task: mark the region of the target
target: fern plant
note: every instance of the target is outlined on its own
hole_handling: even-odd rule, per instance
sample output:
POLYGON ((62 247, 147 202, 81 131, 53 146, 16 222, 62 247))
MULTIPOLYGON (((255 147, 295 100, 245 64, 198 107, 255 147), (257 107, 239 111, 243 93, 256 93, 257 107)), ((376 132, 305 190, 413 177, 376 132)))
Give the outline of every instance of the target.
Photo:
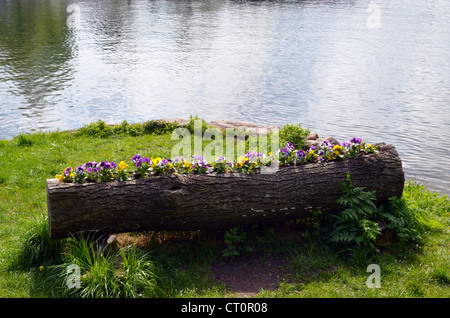
POLYGON ((247 233, 243 232, 239 233, 239 227, 235 227, 228 229, 224 236, 224 241, 227 246, 223 251, 222 254, 223 257, 228 258, 240 255, 242 251, 243 252, 251 252, 251 247, 246 244, 246 239, 247 233))
POLYGON ((347 178, 345 182, 340 182, 339 186, 343 194, 338 198, 337 203, 340 207, 340 211, 336 214, 330 214, 333 219, 327 240, 331 243, 349 248, 356 246, 372 249, 376 249, 375 243, 377 238, 380 233, 380 227, 376 221, 378 209, 374 203, 376 196, 376 191, 364 191, 364 188, 356 187, 351 183, 350 174, 347 174, 347 178))
MULTIPOLYGON (((430 198, 431 194, 427 194, 410 183, 406 184, 403 197, 390 197, 388 204, 375 206, 376 191, 366 191, 362 188, 353 186, 349 173, 346 181, 338 183, 343 194, 335 201, 339 206, 337 210, 331 213, 317 211, 313 216, 312 233, 306 233, 319 239, 322 243, 326 243, 336 248, 341 252, 349 251, 353 253, 361 253, 365 254, 378 251, 377 247, 384 243, 381 233, 380 224, 384 225, 386 229, 391 230, 392 236, 388 238, 392 252, 403 252, 413 245, 422 244, 430 231, 442 229, 442 224, 429 214, 430 198), (416 200, 408 199, 413 191, 416 200), (418 206, 413 202, 420 202, 424 207, 418 206), (416 198, 421 195, 421 202, 416 198)), ((445 200, 439 206, 440 213, 448 213, 450 207, 445 200)))

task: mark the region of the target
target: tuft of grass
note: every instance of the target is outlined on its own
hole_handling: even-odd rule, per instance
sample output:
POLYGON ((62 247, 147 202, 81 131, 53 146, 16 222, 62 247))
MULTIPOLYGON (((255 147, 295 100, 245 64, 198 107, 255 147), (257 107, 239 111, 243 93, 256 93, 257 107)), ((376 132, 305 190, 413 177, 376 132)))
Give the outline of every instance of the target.
POLYGON ((200 127, 203 134, 209 127, 204 119, 201 119, 197 116, 199 115, 194 116, 190 115, 190 118, 188 122, 185 126, 186 130, 187 128, 191 134, 194 134, 195 130, 196 122, 200 122, 200 127))
POLYGON ((134 137, 153 134, 160 135, 168 133, 179 127, 179 123, 174 123, 152 120, 142 123, 131 124, 123 120, 121 124, 109 125, 105 122, 99 119, 96 123, 91 123, 81 128, 74 133, 78 136, 85 136, 105 138, 116 136, 130 136, 134 137))
POLYGON ((32 146, 33 144, 33 142, 31 138, 27 135, 23 134, 19 134, 15 139, 18 146, 23 147, 32 146))
POLYGON ((46 266, 50 264, 57 263, 61 260, 62 242, 59 240, 51 240, 49 234, 48 218, 40 218, 33 220, 29 230, 22 236, 21 244, 14 258, 10 262, 10 269, 21 270, 28 270, 42 266, 46 266))

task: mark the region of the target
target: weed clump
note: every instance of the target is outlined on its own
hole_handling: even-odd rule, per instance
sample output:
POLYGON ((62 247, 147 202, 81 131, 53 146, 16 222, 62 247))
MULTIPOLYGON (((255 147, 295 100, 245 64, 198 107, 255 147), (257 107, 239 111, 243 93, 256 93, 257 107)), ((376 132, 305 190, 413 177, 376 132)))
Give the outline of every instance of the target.
POLYGON ((76 136, 85 136, 105 138, 116 136, 131 136, 135 137, 152 134, 161 135, 170 132, 179 127, 179 123, 175 123, 153 120, 142 123, 131 124, 124 120, 121 124, 109 125, 100 119, 96 123, 91 123, 81 128, 76 132, 76 136))

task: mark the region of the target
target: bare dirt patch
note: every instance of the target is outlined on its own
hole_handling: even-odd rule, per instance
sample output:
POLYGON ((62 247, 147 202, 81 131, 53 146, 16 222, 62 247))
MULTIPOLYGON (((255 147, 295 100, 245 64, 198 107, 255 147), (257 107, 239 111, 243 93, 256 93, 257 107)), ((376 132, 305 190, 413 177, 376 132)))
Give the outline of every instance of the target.
POLYGON ((250 257, 240 257, 231 259, 225 262, 218 263, 211 265, 210 277, 226 287, 228 293, 236 294, 237 297, 249 297, 256 296, 262 290, 274 290, 278 288, 279 284, 287 279, 292 270, 291 263, 282 256, 274 256, 253 255, 250 257))

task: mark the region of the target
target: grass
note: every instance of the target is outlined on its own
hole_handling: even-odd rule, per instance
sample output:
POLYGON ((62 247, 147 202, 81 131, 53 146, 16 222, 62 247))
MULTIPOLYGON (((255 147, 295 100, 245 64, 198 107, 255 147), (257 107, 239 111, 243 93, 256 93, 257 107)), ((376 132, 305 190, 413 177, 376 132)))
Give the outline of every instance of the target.
POLYGON ((272 298, 289 297, 363 297, 376 298, 393 297, 448 298, 450 294, 449 247, 449 222, 450 202, 447 197, 412 182, 406 184, 403 196, 406 208, 422 226, 420 240, 413 243, 395 242, 377 253, 369 254, 362 252, 343 254, 324 243, 311 233, 313 229, 308 224, 294 224, 288 238, 282 225, 248 227, 222 232, 185 232, 168 233, 160 232, 130 233, 123 236, 118 250, 108 253, 102 251, 101 237, 89 236, 74 237, 54 242, 48 238, 48 221, 46 217, 46 179, 54 177, 69 165, 76 166, 91 160, 126 161, 130 166, 132 156, 137 153, 147 156, 170 157, 171 148, 178 141, 172 141, 169 133, 147 134, 113 134, 103 137, 59 131, 18 136, 12 140, 0 140, 0 298, 62 297, 177 297, 233 297, 222 284, 215 281, 208 274, 212 266, 232 261, 244 261, 253 255, 263 255, 264 260, 278 255, 286 260, 290 267, 289 273, 276 289, 259 291, 255 296, 272 298), (365 270, 369 264, 379 264, 381 271, 381 288, 368 288, 365 283, 369 273, 365 270), (70 264, 78 264, 82 288, 67 288, 67 269, 70 264))

